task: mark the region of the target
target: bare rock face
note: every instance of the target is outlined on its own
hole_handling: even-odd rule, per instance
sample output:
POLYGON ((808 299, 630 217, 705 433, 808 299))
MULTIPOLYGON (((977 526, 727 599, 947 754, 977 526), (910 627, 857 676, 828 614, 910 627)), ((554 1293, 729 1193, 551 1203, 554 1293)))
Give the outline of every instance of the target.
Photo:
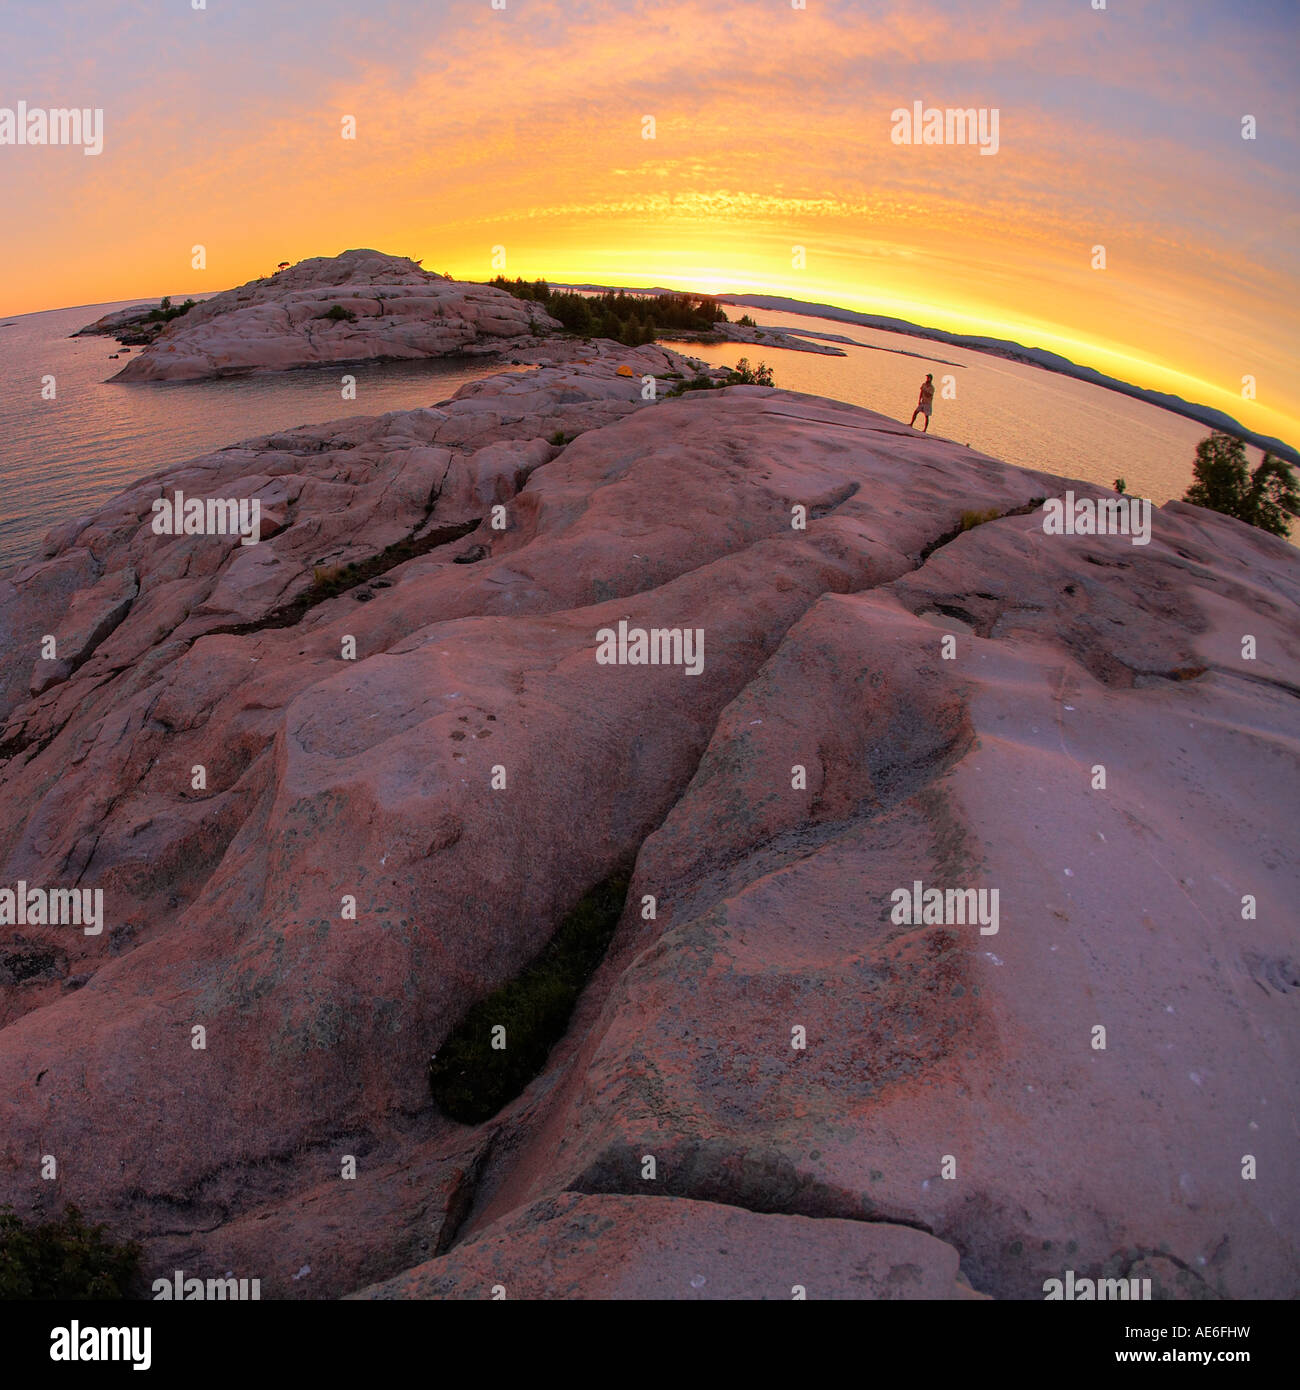
POLYGON ((614 1299, 693 1300, 801 1298, 875 1300, 980 1298, 959 1276, 957 1250, 909 1227, 831 1219, 819 1221, 797 1216, 761 1215, 735 1207, 676 1199, 642 1200, 630 1197, 562 1193, 513 1214, 444 1258, 430 1261, 356 1295, 368 1299, 492 1299, 614 1299))
POLYGON ((253 371, 275 371, 304 366, 381 359, 413 359, 495 352, 514 343, 532 342, 535 333, 560 327, 540 307, 485 285, 455 282, 421 269, 414 261, 369 250, 352 250, 335 257, 311 258, 277 274, 206 299, 172 322, 113 378, 116 382, 193 380, 253 371))
POLYGON ((247 441, 142 480, 93 516, 50 534, 43 559, 0 574, 0 884, 103 889, 104 929, 0 923, 0 1200, 35 1215, 70 1201, 146 1245, 146 1273, 256 1276, 269 1296, 514 1297, 908 1297, 1041 1297, 1047 1279, 1151 1277, 1164 1297, 1291 1297, 1300 1291, 1300 1184, 1292 1126, 1299 1067, 1295 825, 1300 741, 1300 555, 1283 541, 1177 502, 1155 511, 1151 538, 1046 535, 1037 502, 1068 487, 851 406, 756 386, 663 397, 683 359, 604 342, 587 357, 472 384, 439 408, 344 420, 247 441), (428 1066, 472 1006, 525 969, 588 890, 634 864, 614 939, 538 1077, 486 1123, 456 1124, 429 1099, 428 1066), (264 538, 154 532, 152 502, 176 493, 261 503, 264 538), (597 660, 619 629, 699 633, 698 669, 662 645, 659 665, 597 660), (914 885, 970 891, 970 918, 899 920, 914 885))

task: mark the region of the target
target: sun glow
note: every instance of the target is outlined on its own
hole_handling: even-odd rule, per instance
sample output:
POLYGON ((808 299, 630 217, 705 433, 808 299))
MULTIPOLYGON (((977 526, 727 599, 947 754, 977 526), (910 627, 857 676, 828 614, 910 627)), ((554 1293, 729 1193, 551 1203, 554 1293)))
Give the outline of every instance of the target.
MULTIPOLYGON (((1161 20, 1135 16, 1121 52, 1085 8, 1018 5, 1015 24, 988 24, 989 1, 946 4, 941 19, 925 0, 826 1, 797 13, 718 0, 702 46, 699 7, 676 0, 631 6, 536 3, 510 8, 429 6, 404 13, 400 53, 382 22, 371 29, 323 18, 310 62, 267 69, 231 56, 301 51, 302 35, 276 8, 199 53, 178 18, 173 38, 193 61, 160 67, 143 61, 149 22, 130 12, 89 51, 113 97, 101 156, 5 148, 6 204, 23 214, 0 221, 0 264, 21 269, 0 287, 0 313, 229 288, 289 261, 361 247, 424 258, 426 267, 481 281, 494 276, 494 248, 505 248, 507 274, 558 281, 790 297, 1041 347, 1139 385, 1202 400, 1257 430, 1300 443, 1299 347, 1295 137, 1275 121, 1250 149, 1238 137, 1238 87, 1225 74, 1218 40, 1189 47, 1176 82, 1148 59, 1164 52, 1161 20), (910 104, 923 85, 928 105, 1001 103, 999 153, 892 143, 890 109, 910 104), (189 110, 200 95, 224 103, 223 137, 154 118, 158 110, 189 110), (1070 92, 1104 74, 1110 98, 1081 133, 1070 92), (355 113, 357 139, 341 140, 335 112, 355 113), (1094 243, 1106 243, 1109 268, 1093 269, 1094 243), (204 272, 190 266, 196 241, 208 252, 204 272), (961 65, 929 58, 932 38, 961 65), (644 138, 644 113, 656 112, 654 139, 644 138)), ((1282 43, 1263 26, 1249 71, 1251 99, 1262 107, 1290 100, 1282 43)))

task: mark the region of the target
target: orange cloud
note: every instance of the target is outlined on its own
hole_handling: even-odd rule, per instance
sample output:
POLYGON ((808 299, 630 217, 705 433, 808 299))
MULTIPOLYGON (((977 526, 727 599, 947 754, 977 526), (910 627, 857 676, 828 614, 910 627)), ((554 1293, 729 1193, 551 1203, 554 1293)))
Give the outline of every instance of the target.
MULTIPOLYGON (((1295 297, 1295 183, 1262 174, 1279 150, 1229 140, 1251 65, 1215 54, 1153 63, 1129 16, 1100 19, 1085 6, 1069 17, 1041 4, 817 3, 800 12, 778 3, 555 4, 457 6, 453 18, 410 18, 398 35, 381 0, 336 40, 356 52, 298 52, 281 60, 286 86, 253 89, 198 116, 189 95, 197 73, 170 65, 117 112, 103 159, 27 159, 19 171, 20 205, 44 211, 41 236, 0 228, 0 252, 25 270, 4 311, 141 294, 219 289, 268 270, 278 261, 371 244, 471 278, 491 275, 493 247, 505 246, 509 274, 788 294, 1041 345, 1144 384, 1197 396, 1261 430, 1300 440, 1300 390, 1290 380, 1300 344, 1294 316, 1279 311, 1295 297), (998 105, 1002 148, 994 159, 954 147, 896 146, 889 139, 891 109, 918 98, 935 105, 998 105), (189 270, 190 247, 207 246, 207 272, 189 270), (343 114, 357 117, 357 141, 339 138, 343 114), (1200 119, 1225 135, 1216 144, 1187 124, 1200 119), (1242 376, 1258 380, 1259 401, 1241 398, 1242 376), (1107 270, 1090 268, 1096 244, 1106 246, 1107 270), (806 269, 792 268, 792 247, 806 247, 806 269), (643 116, 655 117, 655 140, 642 139, 643 116)), ((1150 21, 1168 54, 1177 26, 1167 15, 1150 21)), ((1270 95, 1253 86, 1249 98, 1266 111, 1270 95)), ((1285 65, 1272 57, 1263 66, 1279 81, 1285 65)))

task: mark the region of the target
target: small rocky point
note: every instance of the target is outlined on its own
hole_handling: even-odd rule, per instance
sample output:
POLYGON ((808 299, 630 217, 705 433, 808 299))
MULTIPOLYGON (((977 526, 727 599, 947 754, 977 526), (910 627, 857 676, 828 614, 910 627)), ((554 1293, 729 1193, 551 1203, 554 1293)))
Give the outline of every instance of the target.
MULTIPOLYGON (((144 1276, 257 1276, 267 1297, 586 1298, 1041 1298, 1048 1278, 1150 1277, 1158 1298, 1290 1298, 1299 1294, 1297 815, 1300 799, 1300 554, 1279 539, 1177 501, 1155 510, 1152 539, 1044 535, 1039 499, 1103 490, 1010 466, 860 408, 761 386, 662 396, 687 364, 673 353, 597 342, 579 359, 477 381, 441 405, 263 435, 158 473, 49 537, 43 558, 0 573, 0 882, 103 888, 105 928, 0 926, 0 1199, 35 1220, 70 1202, 145 1246, 144 1276), (614 940, 540 1075, 490 1121, 462 1126, 430 1100, 427 1064, 473 1004, 522 971, 581 897, 627 862, 636 865, 614 940), (152 533, 151 501, 180 487, 189 496, 261 499, 262 542, 152 533), (598 665, 597 632, 619 624, 703 629, 704 668, 598 665), (891 893, 914 883, 999 889, 999 927, 893 924, 891 893)), ((279 333, 287 356, 334 349, 310 312, 333 301, 325 285, 281 280, 241 308, 212 306, 169 338, 178 360, 216 369, 217 347, 279 333)), ((411 300, 482 304, 476 333, 518 327, 499 302, 410 270, 411 300)))
MULTIPOLYGON (((123 382, 180 381, 325 364, 483 354, 504 351, 561 327, 536 304, 522 301, 495 287, 459 282, 426 271, 410 259, 362 249, 306 260, 275 274, 208 298, 166 324, 112 380, 123 382)), ((142 309, 118 310, 81 331, 116 334, 138 322, 142 309)))

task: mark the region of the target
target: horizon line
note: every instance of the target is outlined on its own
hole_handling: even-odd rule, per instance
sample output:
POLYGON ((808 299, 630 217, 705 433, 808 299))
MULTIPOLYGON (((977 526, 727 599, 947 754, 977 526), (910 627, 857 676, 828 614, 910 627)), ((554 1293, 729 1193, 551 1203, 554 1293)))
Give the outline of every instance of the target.
MULTIPOLYGON (((1093 374, 1099 380, 1088 383, 1109 390, 1128 388, 1119 392, 1214 430, 1216 426, 1158 400, 1148 399, 1152 396, 1161 396, 1195 409, 1222 417, 1234 426, 1239 438, 1266 453, 1275 452, 1257 441, 1264 440, 1276 445, 1294 457, 1289 462, 1300 468, 1300 450, 1278 436, 1270 436, 1251 429, 1225 411, 1169 392, 1162 392, 1107 373, 1047 348, 1037 347, 1012 339, 980 334, 965 334, 891 315, 875 314, 822 300, 803 300, 780 294, 761 291, 726 291, 681 290, 662 285, 611 285, 580 281, 556 281, 541 275, 508 277, 499 272, 497 276, 483 280, 466 279, 456 282, 491 286, 497 278, 532 283, 542 280, 548 287, 562 290, 637 293, 687 293, 736 306, 762 310, 762 306, 742 304, 745 298, 769 298, 810 309, 831 309, 863 319, 876 319, 905 327, 892 329, 877 325, 878 331, 892 331, 908 337, 907 329, 935 334, 950 340, 949 345, 976 352, 988 350, 974 345, 975 340, 1030 352, 1044 353, 1066 363, 1077 371, 1093 374)), ((0 315, 0 324, 7 325, 19 319, 46 314, 113 305, 128 305, 184 295, 197 299, 207 299, 239 287, 233 285, 220 290, 174 291, 166 295, 137 295, 118 300, 94 301, 82 304, 57 306, 18 314, 0 315)), ((1025 362, 1021 364, 1062 375, 1069 374, 1042 362, 1025 362)), ((441 276, 441 272, 426 271, 423 258, 406 257, 427 273, 441 276)), ((277 271, 255 278, 259 280, 272 279, 277 271)), ((769 312, 800 312, 796 310, 769 309, 769 312)), ((335 258, 325 256, 301 258, 305 260, 335 258)), ((860 323, 858 327, 873 327, 867 323, 860 323)), ((821 317, 813 312, 804 317, 821 317)), ((1212 389, 1213 383, 1201 383, 1212 389)))

